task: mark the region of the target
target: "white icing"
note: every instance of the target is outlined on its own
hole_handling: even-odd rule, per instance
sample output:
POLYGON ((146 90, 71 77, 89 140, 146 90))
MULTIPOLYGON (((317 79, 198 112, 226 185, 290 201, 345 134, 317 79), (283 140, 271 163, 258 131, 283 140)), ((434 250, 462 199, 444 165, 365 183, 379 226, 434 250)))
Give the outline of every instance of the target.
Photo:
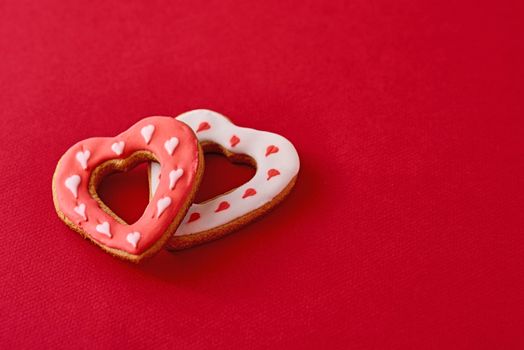
POLYGON ((81 181, 81 180, 80 176, 75 174, 69 177, 65 180, 65 185, 72 193, 75 198, 78 198, 78 187, 81 181))
MULTIPOLYGON (((300 166, 299 158, 295 148, 286 138, 273 133, 246 128, 236 126, 221 114, 208 110, 195 110, 184 113, 176 118, 190 126, 195 132, 200 142, 213 142, 234 153, 247 155, 254 159, 257 165, 256 173, 254 177, 246 183, 232 191, 200 204, 193 204, 188 211, 182 223, 176 231, 175 236, 180 236, 192 234, 212 229, 227 223, 245 215, 269 202, 282 192, 297 174, 300 166), (197 132, 199 125, 206 121, 211 127, 203 131, 197 132), (215 212, 223 200, 231 206, 226 209, 215 212), (189 218, 194 213, 199 213, 201 218, 188 223, 189 218), (268 180, 270 169, 276 169, 280 174, 272 177, 268 180), (235 146, 231 147, 231 139, 234 134, 239 140, 235 146), (243 196, 249 188, 256 191, 249 191, 249 195, 243 196), (266 156, 269 146, 272 152, 266 156)), ((151 167, 151 188, 154 194, 158 185, 160 165, 153 163, 151 167)))
MULTIPOLYGON (((151 199, 153 195, 156 191, 160 182, 161 166, 159 163, 155 162, 151 162, 150 169, 150 191, 151 191, 150 195, 151 199)), ((171 185, 171 181, 170 179, 170 183, 171 185)))
POLYGON ((169 189, 172 190, 173 190, 177 182, 183 174, 184 172, 182 168, 178 168, 180 169, 172 170, 170 171, 169 176, 169 189))
POLYGON ((86 222, 87 218, 85 214, 86 206, 84 203, 80 203, 78 206, 74 207, 74 211, 78 214, 79 214, 86 222))
POLYGON ((120 141, 112 144, 111 148, 113 152, 117 155, 121 155, 123 153, 125 145, 124 141, 120 141))
POLYGON ((87 168, 87 162, 90 156, 91 155, 89 150, 85 150, 84 152, 80 151, 76 153, 76 158, 77 160, 80 164, 83 170, 86 170, 87 168))
POLYGON ((141 130, 141 134, 147 145, 151 140, 152 136, 155 130, 155 129, 154 125, 150 124, 151 125, 144 126, 141 130))
POLYGON ((166 196, 158 200, 157 205, 157 218, 160 217, 165 210, 171 203, 172 201, 170 197, 166 196))
POLYGON ((112 236, 112 235, 110 231, 110 226, 108 222, 106 221, 102 223, 97 225, 95 228, 97 232, 101 233, 109 237, 110 239, 112 236))
POLYGON ((169 155, 172 155, 175 149, 178 145, 179 141, 177 137, 172 137, 164 143, 164 146, 169 155))
POLYGON ((135 231, 128 234, 126 238, 127 242, 130 243, 135 249, 137 246, 137 244, 141 237, 141 235, 140 233, 135 231))

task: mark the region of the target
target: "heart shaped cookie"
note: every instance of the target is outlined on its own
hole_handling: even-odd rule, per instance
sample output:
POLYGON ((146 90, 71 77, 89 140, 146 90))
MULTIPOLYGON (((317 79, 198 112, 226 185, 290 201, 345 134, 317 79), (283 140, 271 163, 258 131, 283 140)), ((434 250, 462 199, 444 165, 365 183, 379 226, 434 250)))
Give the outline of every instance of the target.
POLYGON ((157 252, 175 231, 184 217, 192 201, 203 172, 203 154, 193 130, 185 124, 170 117, 149 117, 138 122, 126 131, 115 137, 100 137, 87 139, 79 142, 66 151, 59 161, 54 174, 52 183, 54 204, 59 217, 70 227, 99 246, 104 250, 118 257, 136 262, 157 252), (99 198, 96 191, 98 185, 104 176, 114 171, 126 171, 142 161, 151 161, 158 162, 158 169, 161 179, 157 184, 157 190, 139 220, 132 224, 128 224, 111 211, 99 198))
MULTIPOLYGON (((256 175, 242 186, 202 203, 192 205, 182 223, 168 243, 168 248, 174 250, 181 249, 207 242, 225 235, 243 226, 262 215, 282 201, 289 193, 294 186, 300 165, 299 157, 293 145, 286 138, 273 133, 235 126, 226 116, 209 110, 195 110, 182 114, 176 118, 190 126, 195 132, 204 151, 221 153, 234 162, 246 163, 256 168, 256 175)), ((150 193, 156 197, 160 182, 164 180, 160 165, 153 162, 150 168, 150 193)), ((215 176, 228 176, 222 173, 215 176)))

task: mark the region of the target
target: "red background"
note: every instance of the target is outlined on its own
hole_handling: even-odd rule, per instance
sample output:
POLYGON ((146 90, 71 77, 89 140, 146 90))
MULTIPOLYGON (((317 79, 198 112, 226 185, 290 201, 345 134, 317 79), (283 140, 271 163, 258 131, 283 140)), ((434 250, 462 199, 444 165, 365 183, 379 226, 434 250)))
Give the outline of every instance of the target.
MULTIPOLYGON (((15 1, 0 1, 0 146, 1 164, 0 345, 4 348, 120 347, 145 348, 416 348, 522 348, 524 344, 524 239, 523 235, 524 107, 524 11, 520 1, 201 1, 15 1), (58 159, 70 145, 86 137, 116 135, 146 115, 175 115, 193 108, 210 108, 230 116, 237 124, 280 133, 295 143, 302 160, 300 178, 293 194, 268 217, 218 242, 174 254, 163 252, 139 267, 112 258, 68 229, 55 215, 51 194, 51 177, 58 159)), ((117 181, 125 204, 118 209, 131 215, 143 207, 144 178, 140 174, 117 181)), ((223 186, 228 189, 247 175, 237 170, 226 185, 207 174, 203 197, 223 186)), ((212 167, 220 177, 230 168, 215 159, 212 167)))

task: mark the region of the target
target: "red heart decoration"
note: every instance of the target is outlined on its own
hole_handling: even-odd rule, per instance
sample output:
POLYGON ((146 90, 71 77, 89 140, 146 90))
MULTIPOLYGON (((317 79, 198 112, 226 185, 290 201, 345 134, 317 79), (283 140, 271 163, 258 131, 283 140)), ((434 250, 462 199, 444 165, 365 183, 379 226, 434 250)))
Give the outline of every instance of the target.
POLYGON ((216 210, 215 211, 215 212, 219 212, 227 209, 231 206, 230 205, 227 201, 222 201, 224 202, 220 202, 220 203, 216 210))
POLYGON ((257 193, 256 190, 252 188, 247 188, 242 197, 243 199, 248 197, 251 196, 255 195, 257 193))
POLYGON ((267 180, 270 180, 272 177, 280 175, 280 172, 276 169, 271 169, 267 172, 268 178, 267 176, 267 180))
POLYGON ((267 158, 270 154, 274 153, 276 153, 280 150, 279 149, 278 147, 274 145, 271 145, 267 147, 265 155, 267 158))
POLYGON ((230 140, 231 147, 235 147, 240 141, 240 139, 235 135, 233 135, 230 140))
POLYGON ((201 122, 203 123, 200 123, 196 131, 197 133, 203 131, 210 129, 210 124, 206 122, 201 122))
POLYGON ((199 219, 201 215, 197 212, 190 214, 190 217, 187 222, 189 223, 195 221, 199 219))
POLYGON ((101 137, 87 139, 79 142, 67 150, 58 163, 53 179, 53 197, 57 214, 71 228, 112 254, 136 262, 158 251, 177 228, 191 203, 202 172, 201 152, 196 138, 192 130, 185 124, 169 117, 149 117, 138 122, 126 131, 115 137, 101 137), (160 162, 160 181, 157 191, 138 221, 129 225, 116 215, 97 197, 96 188, 104 175, 117 170, 125 171, 140 161, 153 160, 160 162), (183 174, 173 187, 169 180, 169 174, 176 169, 183 169, 183 174))

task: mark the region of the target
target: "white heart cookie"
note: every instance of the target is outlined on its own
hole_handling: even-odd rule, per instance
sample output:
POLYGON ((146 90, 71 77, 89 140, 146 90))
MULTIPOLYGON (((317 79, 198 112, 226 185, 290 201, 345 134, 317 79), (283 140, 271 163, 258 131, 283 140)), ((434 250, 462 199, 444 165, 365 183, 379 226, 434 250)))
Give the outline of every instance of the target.
MULTIPOLYGON (((254 177, 244 184, 233 190, 218 196, 203 203, 193 203, 181 224, 170 241, 169 248, 174 249, 181 249, 212 240, 235 230, 258 217, 280 202, 291 190, 294 185, 300 166, 300 161, 295 148, 286 138, 273 133, 235 126, 227 117, 209 110, 195 110, 184 113, 176 118, 192 128, 205 151, 208 146, 219 146, 226 156, 241 155, 250 157, 256 165, 256 173, 254 177), (265 210, 258 210, 263 206, 265 210)), ((159 184, 160 168, 158 163, 152 162, 150 168, 150 179, 151 199, 159 184)), ((175 187, 179 177, 175 169, 169 173, 170 188, 175 187)), ((210 147, 209 150, 216 152, 216 147, 210 147)), ((225 176, 221 174, 216 176, 225 176)))

